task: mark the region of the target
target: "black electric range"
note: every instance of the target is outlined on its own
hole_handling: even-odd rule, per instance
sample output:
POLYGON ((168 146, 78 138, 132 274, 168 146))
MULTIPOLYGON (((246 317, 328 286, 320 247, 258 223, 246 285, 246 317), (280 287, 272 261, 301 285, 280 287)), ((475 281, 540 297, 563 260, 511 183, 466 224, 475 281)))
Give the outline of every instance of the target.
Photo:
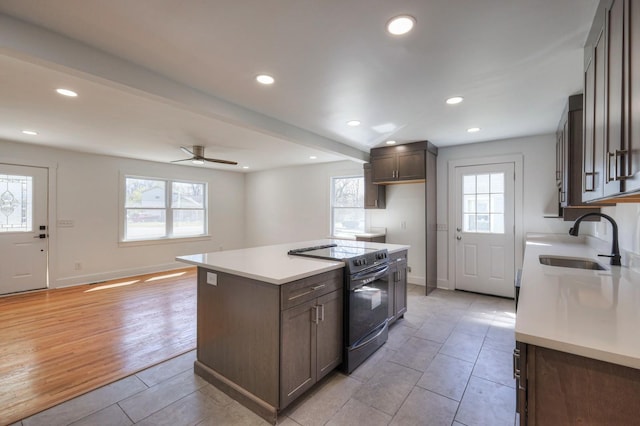
POLYGON ((388 251, 384 249, 373 249, 347 243, 343 245, 334 243, 325 245, 302 248, 288 251, 289 255, 331 260, 340 260, 345 262, 344 305, 344 345, 342 370, 349 374, 385 343, 388 337, 389 270, 388 259, 388 251))

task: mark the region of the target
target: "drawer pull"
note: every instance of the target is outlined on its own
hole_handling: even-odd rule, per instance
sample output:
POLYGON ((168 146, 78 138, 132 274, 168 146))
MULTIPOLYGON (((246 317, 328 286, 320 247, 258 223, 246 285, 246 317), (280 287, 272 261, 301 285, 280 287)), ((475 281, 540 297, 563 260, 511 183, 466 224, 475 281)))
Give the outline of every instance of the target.
POLYGON ((320 285, 319 285, 311 287, 311 290, 298 294, 294 296, 289 297, 288 300, 291 301, 304 296, 310 294, 315 291, 325 287, 326 285, 327 284, 322 284, 320 285))

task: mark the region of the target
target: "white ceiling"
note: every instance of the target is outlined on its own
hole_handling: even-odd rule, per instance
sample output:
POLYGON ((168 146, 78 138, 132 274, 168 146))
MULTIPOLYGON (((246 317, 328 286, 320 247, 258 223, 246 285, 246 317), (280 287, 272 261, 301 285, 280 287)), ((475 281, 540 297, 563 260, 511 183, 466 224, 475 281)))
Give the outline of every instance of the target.
MULTIPOLYGON (((205 144, 207 156, 235 160, 255 170, 348 158, 365 161, 368 150, 391 138, 402 142, 429 140, 439 147, 554 132, 568 95, 581 92, 582 49, 598 0, 216 0, 205 1, 189 0, 0 0, 0 138, 90 152, 166 162, 184 157, 180 145, 205 144), (384 31, 389 18, 406 12, 418 20, 413 33, 393 38, 384 31), (269 73, 277 79, 273 86, 261 86, 253 80, 258 73, 269 73), (79 91, 78 99, 61 98, 53 89, 63 86, 79 91), (445 105, 444 99, 460 94, 466 101, 456 106, 445 105), (21 129, 37 129, 39 136, 23 136, 21 129), (355 129, 345 123, 354 118, 363 123, 355 129), (468 127, 481 127, 479 133, 466 133, 468 127)), ((238 166, 212 165, 217 168, 242 171, 238 166)))

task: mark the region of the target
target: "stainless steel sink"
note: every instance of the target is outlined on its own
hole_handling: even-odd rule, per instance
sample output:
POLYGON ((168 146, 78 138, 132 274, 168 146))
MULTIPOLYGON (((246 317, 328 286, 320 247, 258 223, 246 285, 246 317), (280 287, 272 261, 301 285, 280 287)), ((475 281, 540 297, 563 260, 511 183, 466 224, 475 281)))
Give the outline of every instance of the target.
POLYGON ((541 264, 552 266, 573 268, 595 270, 608 270, 608 268, 593 260, 585 258, 566 257, 562 256, 540 255, 539 260, 541 264))

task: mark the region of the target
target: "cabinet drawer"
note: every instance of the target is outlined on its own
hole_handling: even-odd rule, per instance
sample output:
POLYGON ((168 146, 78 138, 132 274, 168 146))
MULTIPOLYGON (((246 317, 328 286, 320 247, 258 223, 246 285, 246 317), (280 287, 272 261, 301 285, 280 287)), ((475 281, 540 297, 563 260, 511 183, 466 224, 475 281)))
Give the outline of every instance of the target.
POLYGON ((282 285, 281 290, 281 309, 285 310, 328 293, 343 288, 344 268, 320 274, 282 285))
POLYGON ((396 262, 404 260, 406 263, 407 259, 407 251, 405 250, 403 251, 397 252, 389 254, 389 261, 392 262, 396 262))

